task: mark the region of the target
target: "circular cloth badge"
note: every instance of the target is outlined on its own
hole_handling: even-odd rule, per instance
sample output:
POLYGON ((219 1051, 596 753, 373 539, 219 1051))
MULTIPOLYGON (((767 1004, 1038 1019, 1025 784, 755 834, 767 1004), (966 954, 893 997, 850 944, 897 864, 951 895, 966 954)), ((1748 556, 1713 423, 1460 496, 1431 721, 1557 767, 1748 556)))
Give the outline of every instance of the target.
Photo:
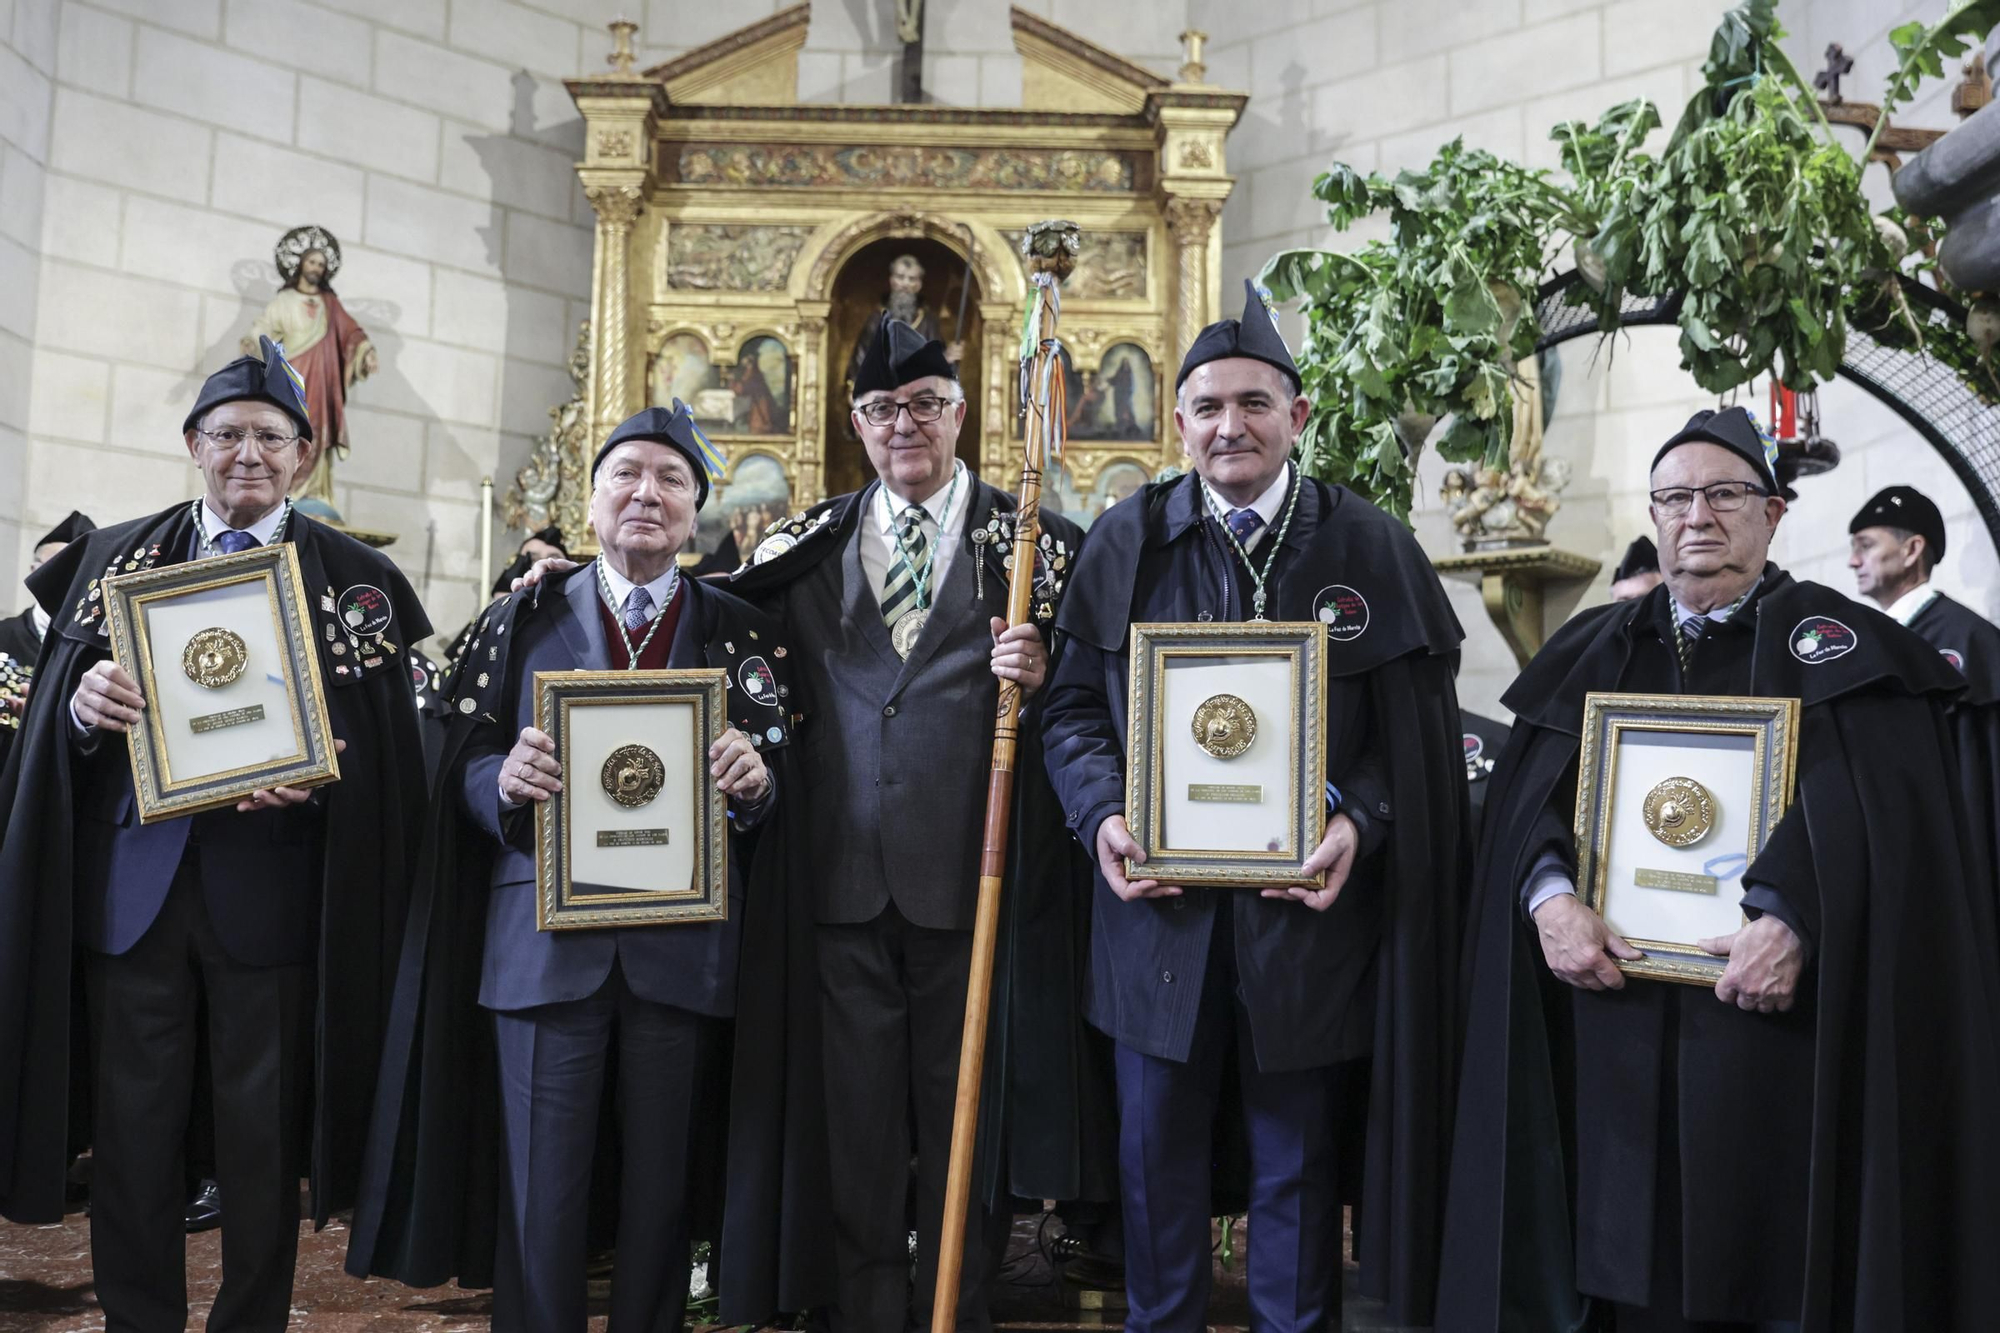
POLYGON ((1324 588, 1314 597, 1314 617, 1326 627, 1329 638, 1336 642, 1347 642, 1359 637, 1368 627, 1370 616, 1369 607, 1364 597, 1351 586, 1335 584, 1324 588))
POLYGON ((1484 739, 1475 733, 1462 733, 1463 748, 1468 780, 1473 781, 1483 780, 1494 765, 1494 761, 1484 759, 1484 739))
POLYGON ((743 691, 752 701, 765 706, 776 706, 778 699, 774 676, 768 665, 761 656, 753 656, 745 661, 739 669, 738 680, 743 691))
POLYGON ((1965 669, 1963 654, 1957 649, 1944 648, 1939 650, 1941 656, 1952 666, 1963 674, 1965 669))
POLYGON ((1789 637, 1791 653, 1801 662, 1818 665, 1845 655, 1856 647, 1858 641, 1854 631, 1843 623, 1829 617, 1808 617, 1800 622, 1789 637))
POLYGON ((390 599, 382 590, 371 585, 359 584, 350 587, 340 595, 338 613, 342 624, 349 633, 357 637, 370 637, 381 634, 391 624, 392 612, 390 599))

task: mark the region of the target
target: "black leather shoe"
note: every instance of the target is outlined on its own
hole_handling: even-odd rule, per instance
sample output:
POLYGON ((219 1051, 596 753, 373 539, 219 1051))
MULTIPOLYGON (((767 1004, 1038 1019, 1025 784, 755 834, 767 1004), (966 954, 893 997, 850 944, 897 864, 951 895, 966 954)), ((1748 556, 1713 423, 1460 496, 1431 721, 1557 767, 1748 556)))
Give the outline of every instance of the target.
POLYGON ((187 1233, 193 1234, 218 1228, 222 1222, 221 1199, 218 1182, 205 1178, 188 1204, 185 1219, 187 1233))

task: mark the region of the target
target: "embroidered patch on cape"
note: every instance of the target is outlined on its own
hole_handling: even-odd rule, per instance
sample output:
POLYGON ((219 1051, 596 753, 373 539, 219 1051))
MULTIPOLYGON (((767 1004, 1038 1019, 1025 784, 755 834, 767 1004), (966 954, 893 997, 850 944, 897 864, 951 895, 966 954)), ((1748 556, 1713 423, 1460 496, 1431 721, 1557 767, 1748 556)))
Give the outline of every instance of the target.
POLYGON ((392 621, 392 609, 390 600, 386 593, 372 585, 358 584, 348 588, 339 596, 341 622, 350 634, 360 637, 369 637, 382 634, 392 621))
POLYGON ((1329 638, 1335 642, 1347 642, 1359 637, 1367 628, 1370 618, 1369 607, 1364 597, 1352 587, 1337 584, 1321 589, 1313 601, 1315 618, 1326 626, 1329 638))
POLYGON ((1963 654, 1959 650, 1948 648, 1938 650, 1941 656, 1952 666, 1963 674, 1965 669, 1963 654))
POLYGON ((774 676, 768 665, 761 656, 753 656, 745 661, 739 669, 738 677, 739 683, 745 694, 756 703, 765 706, 774 706, 779 702, 774 676))
POLYGON ((1857 646, 1858 640, 1853 630, 1840 621, 1827 617, 1808 617, 1800 622, 1789 637, 1789 647, 1794 657, 1806 664, 1819 665, 1845 655, 1857 646))

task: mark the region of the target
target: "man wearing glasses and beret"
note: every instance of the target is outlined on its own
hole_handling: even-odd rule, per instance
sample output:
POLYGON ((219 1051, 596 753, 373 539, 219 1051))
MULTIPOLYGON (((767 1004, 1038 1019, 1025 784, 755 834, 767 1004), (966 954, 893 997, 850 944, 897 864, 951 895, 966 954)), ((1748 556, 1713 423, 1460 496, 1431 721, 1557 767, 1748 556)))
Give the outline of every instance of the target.
POLYGON ((206 1012, 218 1179, 229 1206, 222 1239, 222 1283, 208 1321, 212 1328, 283 1328, 291 1305, 302 1175, 310 1176, 315 1220, 352 1204, 406 899, 425 772, 406 651, 432 630, 407 581, 384 556, 294 510, 286 497, 311 452, 311 428, 297 375, 267 338, 260 357, 243 357, 209 377, 184 425, 186 449, 206 480, 203 497, 74 540, 28 580, 52 622, 21 738, 0 786, 0 1213, 24 1224, 61 1221, 68 1123, 88 1116, 94 1155, 91 1236, 96 1295, 111 1329, 178 1329, 186 1324, 184 1138, 196 1071, 197 1015, 206 1012), (145 718, 145 690, 109 657, 103 581, 115 575, 280 543, 296 549, 342 780, 311 791, 280 787, 254 792, 231 808, 140 824, 125 734, 145 718), (77 980, 89 999, 89 1097, 72 1097, 70 999, 77 980))
MULTIPOLYGON (((852 417, 878 480, 772 527, 729 586, 780 619, 816 708, 799 736, 811 825, 838 1280, 833 1329, 877 1333, 924 1323, 932 1307, 999 678, 1013 680, 1031 697, 1050 672, 1049 624, 1082 533, 1044 508, 1031 624, 1005 624, 1014 499, 972 473, 955 455, 968 407, 944 347, 895 318, 881 321, 859 365, 852 417), (914 1228, 919 1246, 914 1295, 907 1236, 914 1228), (907 1208, 914 1122, 915 1218, 907 1208)), ((1080 866, 1067 841, 1037 753, 1018 758, 1004 934, 1018 946, 999 962, 994 1000, 998 1048, 1032 1047, 1032 1071, 1008 1058, 990 1061, 984 1165, 967 1234, 958 1326, 984 1329, 1013 1193, 1069 1199, 1093 1192, 1075 1165, 1104 1155, 1074 1150, 1078 1023, 1067 997, 1080 866), (1009 1014, 1036 1004, 1051 1021, 1008 1043, 1009 1014), (1020 1081, 1060 1067, 1059 1087, 1027 1095, 1020 1081), (1014 1132, 1021 1114, 1039 1115, 1049 1135, 1014 1132), (1010 988, 1007 978, 1027 971, 1035 981, 1010 988), (1019 1150, 1002 1164, 998 1139, 1019 1150)), ((1022 723, 1024 748, 1040 728, 1022 723)))
POLYGON ((1766 557, 1786 507, 1774 474, 1775 446, 1743 409, 1699 413, 1654 456, 1649 487, 1663 587, 1579 614, 1553 636, 1503 699, 1518 720, 1493 784, 1473 901, 1469 1014, 1437 1327, 1579 1327, 1586 1304, 1609 1312, 1612 1329, 1753 1333, 1787 1330, 1971 1328, 1989 1321, 2000 1282, 1990 1251, 2000 1228, 2000 1161, 1988 1126, 1999 1104, 1992 893, 1950 779, 1956 768, 1946 713, 1963 680, 1930 646, 1888 617, 1786 573, 1766 557), (1700 946, 1727 964, 1713 989, 1628 977, 1616 964, 1642 956, 1576 896, 1575 793, 1585 696, 1592 691, 1794 698, 1801 702, 1794 800, 1743 873, 1743 926, 1700 946))

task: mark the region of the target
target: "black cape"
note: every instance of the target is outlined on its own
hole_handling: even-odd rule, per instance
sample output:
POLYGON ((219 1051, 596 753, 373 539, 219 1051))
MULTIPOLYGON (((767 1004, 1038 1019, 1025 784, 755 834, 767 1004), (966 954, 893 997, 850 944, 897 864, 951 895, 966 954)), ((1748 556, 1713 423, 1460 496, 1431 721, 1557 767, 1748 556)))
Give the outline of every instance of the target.
MULTIPOLYGON (((1031 698, 1020 728, 1000 933, 996 952, 980 1131, 981 1197, 994 1204, 1010 1196, 1034 1200, 1112 1200, 1117 1198, 1115 1116, 1108 1050, 1080 1016, 1088 947, 1090 866, 1067 831, 1042 759, 1039 701, 1031 698)), ((731 575, 727 587, 755 603, 793 582, 826 558, 839 559, 864 510, 865 489, 827 500, 770 526, 748 562, 731 575)), ((1084 533, 1078 526, 1045 506, 1039 512, 1037 580, 1030 613, 1051 646, 1050 676, 1062 645, 1053 628, 1084 533)), ((998 490, 987 545, 993 551, 1010 550, 1015 499, 998 490)), ((995 561, 987 576, 1004 580, 1009 574, 995 561)))
MULTIPOLYGON (((432 631, 412 589, 386 556, 294 510, 288 531, 302 570, 334 736, 345 741, 340 781, 327 788, 311 1147, 312 1215, 318 1222, 353 1203, 417 841, 423 778, 422 748, 404 648, 432 631), (375 666, 363 668, 335 608, 341 594, 364 584, 385 594, 392 613, 375 666)), ((109 655, 98 580, 127 570, 183 562, 193 539, 192 508, 184 502, 153 516, 98 530, 64 549, 29 578, 30 589, 54 617, 16 751, 0 776, 0 1155, 0 1213, 18 1222, 51 1223, 62 1218, 70 1117, 88 1115, 88 1098, 71 1094, 72 1040, 86 1036, 72 1024, 72 772, 67 705, 83 672, 109 655)))
POLYGON ((1910 622, 1909 628, 1929 643, 1965 677, 1966 688, 1949 713, 1958 759, 1958 786, 1975 827, 1977 847, 1985 857, 1986 882, 1994 886, 1996 912, 2000 912, 2000 627, 1941 593, 1910 622))
MULTIPOLYGON (((513 710, 501 695, 519 626, 572 577, 592 577, 587 565, 504 598, 475 620, 466 651, 445 683, 449 696, 382 1064, 375 1114, 346 1263, 352 1276, 386 1276, 414 1287, 493 1285, 500 1155, 492 1021, 478 1003, 492 844, 460 819, 449 788, 465 746, 513 710)), ((715 1276, 723 1323, 753 1323, 823 1303, 831 1297, 830 1237, 817 1011, 817 963, 811 928, 810 868, 800 864, 803 781, 790 771, 790 734, 807 703, 796 685, 775 705, 758 704, 739 689, 732 669, 727 708, 731 722, 750 735, 781 728, 785 740, 762 748, 780 797, 768 824, 732 843, 732 855, 749 855, 727 1088, 706 1118, 715 1139, 695 1150, 694 1235, 717 1244, 715 1276)), ((789 683, 782 640, 771 620, 728 593, 704 587, 697 628, 709 665, 731 667, 767 649, 766 664, 789 683)))
POLYGON ((42 646, 42 638, 35 633, 32 608, 24 608, 19 614, 0 620, 0 653, 4 653, 31 668, 37 660, 42 646))
MULTIPOLYGON (((1818 900, 1795 905, 1815 923, 1815 953, 1804 979, 1817 1013, 1802 1321, 1804 1333, 1985 1327, 2000 1292, 1992 1245, 2000 1232, 2000 1168, 1989 1127, 2000 1101, 1992 970, 1990 891, 1974 880, 1961 804, 1949 789, 1953 747, 1943 711, 1960 684, 1938 655, 1889 619, 1826 588, 1771 570, 1761 591, 1751 669, 1755 695, 1802 699, 1796 800, 1809 846, 1786 849, 1811 858, 1818 900), (1807 619, 1836 620, 1851 632, 1847 651, 1811 663, 1794 655, 1807 619)), ((1489 792, 1465 961, 1469 1007, 1437 1319, 1450 1330, 1575 1330, 1591 1316, 1575 1287, 1573 1103, 1568 988, 1550 974, 1518 897, 1537 841, 1536 820, 1576 771, 1585 693, 1620 688, 1642 620, 1659 613, 1665 590, 1580 613, 1553 636, 1504 698, 1518 718, 1489 792)))
MULTIPOLYGON (((1357 623, 1349 601, 1330 626, 1327 660, 1331 676, 1368 675, 1376 723, 1385 737, 1391 796, 1397 810, 1380 853, 1385 910, 1376 960, 1376 1007, 1363 1141, 1346 1148, 1361 1155, 1354 1235, 1360 1292, 1389 1304, 1389 1319, 1400 1324, 1428 1324, 1436 1270, 1461 1009, 1455 987, 1470 849, 1462 725, 1453 682, 1462 631, 1431 565, 1405 526, 1350 491, 1306 477, 1298 504, 1317 519, 1305 550, 1278 560, 1266 613, 1273 621, 1314 619, 1329 584, 1361 593, 1365 609, 1357 623)), ((1091 529, 1092 560, 1066 602, 1058 628, 1109 653, 1124 652, 1142 560, 1172 539, 1167 515, 1176 485, 1194 484, 1189 477, 1150 484, 1105 512, 1091 529)), ((1216 1180, 1217 1196, 1241 1192, 1235 1181, 1216 1180)))

